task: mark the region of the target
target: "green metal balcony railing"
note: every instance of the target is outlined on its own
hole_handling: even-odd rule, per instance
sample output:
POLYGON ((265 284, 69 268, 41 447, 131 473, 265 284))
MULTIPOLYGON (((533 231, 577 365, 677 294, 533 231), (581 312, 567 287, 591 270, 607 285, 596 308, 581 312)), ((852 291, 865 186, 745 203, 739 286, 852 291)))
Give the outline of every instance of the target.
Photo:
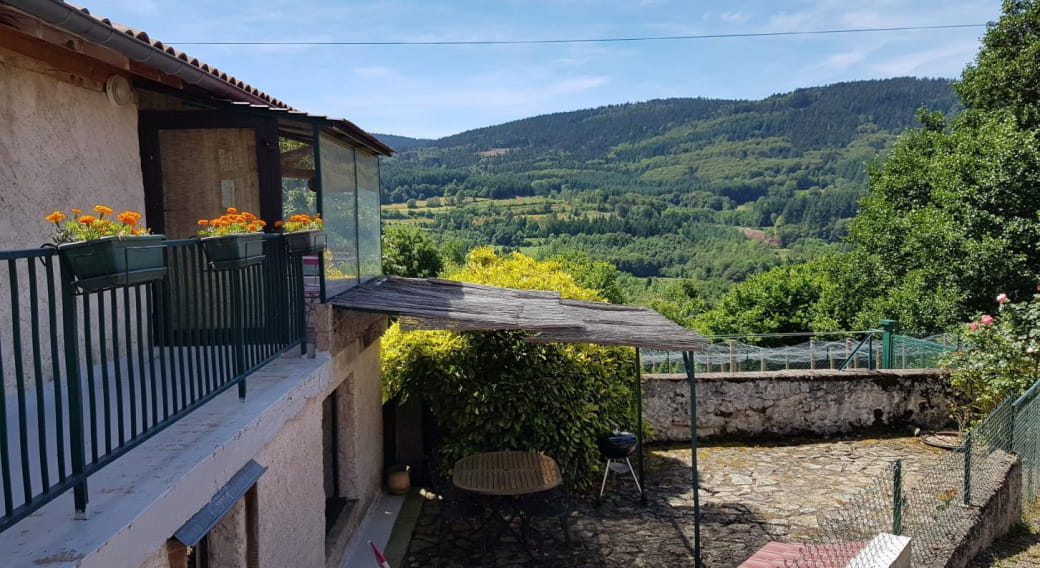
POLYGON ((53 248, 0 252, 0 302, 7 301, 7 317, 0 320, 0 437, 0 532, 68 490, 73 488, 76 512, 86 512, 88 476, 230 387, 237 386, 240 397, 246 396, 246 376, 290 349, 304 345, 305 327, 303 271, 300 257, 287 255, 281 235, 264 235, 264 262, 247 267, 220 271, 210 270, 196 238, 163 243, 168 272, 164 280, 90 293, 78 292, 53 248))

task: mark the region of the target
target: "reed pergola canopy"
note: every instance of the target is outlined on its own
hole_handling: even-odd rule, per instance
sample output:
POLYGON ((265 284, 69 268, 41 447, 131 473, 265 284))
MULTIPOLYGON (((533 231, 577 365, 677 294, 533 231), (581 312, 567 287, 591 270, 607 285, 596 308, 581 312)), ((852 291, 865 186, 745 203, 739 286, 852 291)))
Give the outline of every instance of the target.
POLYGON ((709 341, 694 331, 680 326, 647 307, 563 299, 557 292, 522 290, 432 278, 382 277, 352 288, 330 299, 328 303, 349 309, 398 315, 403 329, 471 331, 518 330, 529 332, 528 342, 586 343, 674 351, 704 351, 709 341))

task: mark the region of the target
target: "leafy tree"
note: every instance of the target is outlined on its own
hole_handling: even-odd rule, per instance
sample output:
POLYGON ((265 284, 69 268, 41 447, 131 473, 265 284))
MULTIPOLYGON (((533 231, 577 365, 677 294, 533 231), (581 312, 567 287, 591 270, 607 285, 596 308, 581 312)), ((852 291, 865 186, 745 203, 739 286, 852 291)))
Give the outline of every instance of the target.
POLYGON ((580 286, 594 290, 604 299, 611 303, 618 304, 624 304, 626 300, 625 294, 619 283, 619 272, 616 266, 608 262, 600 261, 594 261, 589 255, 576 251, 568 251, 550 259, 559 262, 565 271, 570 274, 580 286))
POLYGON ((383 274, 420 278, 437 276, 444 269, 444 262, 437 247, 427 234, 416 227, 404 225, 391 225, 384 228, 382 236, 382 252, 383 274))
MULTIPOLYGON (((815 269, 818 263, 807 263, 799 265, 786 265, 752 276, 745 281, 735 285, 726 293, 715 307, 695 319, 694 326, 703 333, 710 335, 729 335, 804 332, 818 328, 816 307, 825 291, 827 285, 815 269)), ((783 344, 783 339, 763 340, 764 344, 783 344)))
MULTIPOLYGON (((634 359, 629 349, 575 344, 536 344, 525 342, 523 332, 472 332, 460 333, 441 331, 404 332, 394 323, 384 337, 382 364, 385 397, 418 397, 435 417, 441 437, 438 446, 447 463, 476 452, 507 449, 541 451, 579 471, 579 483, 591 481, 599 464, 595 438, 611 428, 632 426, 631 387, 634 359)), ((594 291, 580 286, 556 262, 539 262, 518 253, 498 257, 489 247, 472 250, 466 266, 450 278, 485 284, 527 289, 556 290, 569 299, 600 300, 594 291)))
POLYGON ((1007 110, 1013 113, 1022 128, 1031 129, 1040 126, 1040 7, 1035 0, 1004 0, 1002 17, 995 23, 990 23, 982 42, 983 46, 974 63, 966 68, 960 81, 955 87, 967 107, 976 110, 1007 110))
POLYGON ((1036 247, 1040 234, 1037 212, 1040 208, 1040 198, 1035 189, 1040 181, 1040 146, 1034 131, 1020 129, 1010 111, 968 111, 954 119, 946 130, 927 127, 906 133, 883 165, 872 170, 870 195, 863 202, 861 211, 850 227, 850 240, 863 252, 874 257, 880 270, 871 276, 880 279, 885 291, 874 303, 890 308, 890 315, 919 333, 943 329, 971 313, 991 308, 994 289, 1027 290, 1035 285, 1040 254, 1036 247), (929 314, 918 301, 937 295, 944 300, 931 303, 929 314))

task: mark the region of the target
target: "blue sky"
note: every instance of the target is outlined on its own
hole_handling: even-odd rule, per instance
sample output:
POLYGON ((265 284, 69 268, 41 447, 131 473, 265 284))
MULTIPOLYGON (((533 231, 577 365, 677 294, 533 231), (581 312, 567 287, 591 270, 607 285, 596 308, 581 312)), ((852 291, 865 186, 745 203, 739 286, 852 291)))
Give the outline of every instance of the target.
POLYGON ((956 77, 975 56, 983 28, 783 37, 713 39, 619 43, 475 46, 230 46, 182 45, 177 42, 246 41, 384 41, 515 40, 715 34, 983 23, 999 18, 999 0, 874 0, 866 3, 843 0, 734 0, 726 2, 687 0, 384 0, 257 0, 245 1, 77 0, 94 13, 142 30, 305 111, 350 119, 369 131, 419 137, 436 137, 534 115, 667 97, 758 98, 799 88, 850 80, 899 76, 956 77))

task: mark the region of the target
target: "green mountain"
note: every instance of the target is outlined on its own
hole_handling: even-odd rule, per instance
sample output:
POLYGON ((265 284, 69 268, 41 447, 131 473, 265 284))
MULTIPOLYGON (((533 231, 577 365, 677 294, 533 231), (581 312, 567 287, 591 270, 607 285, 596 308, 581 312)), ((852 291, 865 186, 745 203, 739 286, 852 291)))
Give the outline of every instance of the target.
POLYGON ((411 137, 388 134, 375 133, 374 135, 386 144, 398 152, 402 152, 414 149, 418 147, 431 144, 436 141, 429 139, 411 138, 411 137))
POLYGON ((438 238, 467 245, 488 244, 519 248, 542 257, 577 250, 614 264, 637 277, 685 277, 710 282, 715 293, 752 273, 794 258, 807 258, 837 245, 866 190, 866 165, 887 150, 902 130, 916 126, 915 112, 922 106, 949 114, 958 112, 958 100, 947 80, 899 78, 844 83, 798 90, 757 101, 718 100, 697 98, 657 100, 539 116, 428 141, 398 138, 398 155, 384 162, 382 170, 387 220, 429 226, 438 238))

